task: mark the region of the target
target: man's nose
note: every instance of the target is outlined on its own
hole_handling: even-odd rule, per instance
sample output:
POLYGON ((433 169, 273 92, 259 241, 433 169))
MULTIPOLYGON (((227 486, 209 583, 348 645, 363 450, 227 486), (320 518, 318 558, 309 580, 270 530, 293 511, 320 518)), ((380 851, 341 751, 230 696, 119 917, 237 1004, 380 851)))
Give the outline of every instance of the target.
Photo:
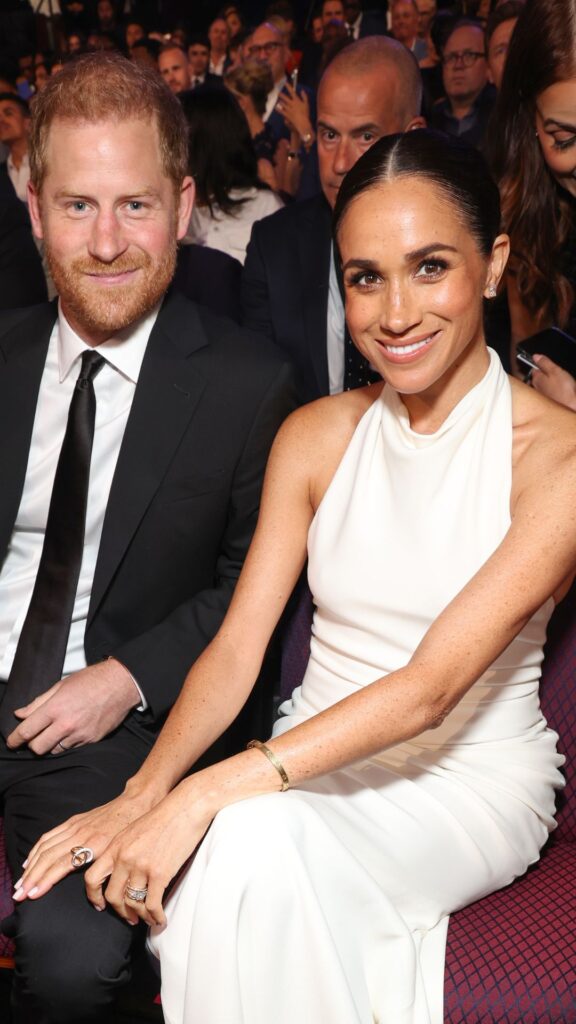
POLYGON ((344 138, 340 138, 338 142, 334 153, 333 168, 335 174, 342 176, 350 170, 356 161, 356 156, 353 146, 350 141, 344 138))
POLYGON ((95 218, 89 244, 89 250, 91 255, 104 262, 111 262, 124 252, 128 244, 125 238, 124 230, 116 212, 112 210, 107 211, 99 210, 95 218))

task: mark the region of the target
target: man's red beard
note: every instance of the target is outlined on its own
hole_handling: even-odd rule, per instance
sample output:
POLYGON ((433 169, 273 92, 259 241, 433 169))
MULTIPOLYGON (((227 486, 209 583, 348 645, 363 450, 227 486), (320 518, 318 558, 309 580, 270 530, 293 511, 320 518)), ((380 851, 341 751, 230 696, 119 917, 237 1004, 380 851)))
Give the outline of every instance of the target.
POLYGON ((102 340, 126 328, 149 312, 159 302, 170 283, 174 274, 176 263, 177 245, 175 237, 162 256, 154 258, 141 250, 125 253, 112 262, 103 262, 95 258, 83 257, 67 262, 58 259, 47 240, 45 246, 46 256, 54 285, 63 303, 63 309, 72 315, 77 324, 92 336, 101 336, 102 340), (136 270, 136 279, 122 284, 98 286, 97 276, 112 275, 136 270))

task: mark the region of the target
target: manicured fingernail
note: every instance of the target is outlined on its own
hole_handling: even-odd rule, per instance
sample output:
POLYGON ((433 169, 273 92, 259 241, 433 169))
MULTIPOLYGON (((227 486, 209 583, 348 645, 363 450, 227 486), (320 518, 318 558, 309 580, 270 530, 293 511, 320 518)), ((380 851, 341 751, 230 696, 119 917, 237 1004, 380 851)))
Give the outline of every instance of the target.
POLYGON ((20 877, 17 882, 14 883, 14 889, 17 890, 20 888, 21 888, 22 881, 22 877, 20 877))
POLYGON ((28 864, 28 860, 26 859, 23 863, 22 861, 22 866, 24 869, 26 868, 28 864))
POLYGON ((16 890, 13 894, 13 899, 16 901, 20 900, 23 896, 24 895, 23 890, 21 887, 16 889, 16 890))
POLYGON ((95 910, 99 912, 103 911, 105 909, 104 906, 100 906, 96 904, 93 904, 95 910))
POLYGON ((28 896, 31 897, 35 896, 37 894, 39 890, 38 886, 34 886, 28 893, 28 896))

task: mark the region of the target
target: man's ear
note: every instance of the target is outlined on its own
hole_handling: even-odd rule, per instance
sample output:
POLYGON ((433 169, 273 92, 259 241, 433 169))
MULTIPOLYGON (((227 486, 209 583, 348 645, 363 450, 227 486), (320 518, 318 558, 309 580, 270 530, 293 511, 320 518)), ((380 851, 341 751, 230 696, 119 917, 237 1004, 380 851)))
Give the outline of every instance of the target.
POLYGON ((192 177, 188 176, 183 179, 179 197, 177 231, 177 239, 179 240, 184 237, 188 229, 194 203, 195 191, 195 185, 192 177))
POLYGON ((29 181, 27 186, 28 204, 28 208, 34 234, 39 239, 43 239, 44 235, 41 221, 40 208, 40 200, 39 195, 34 185, 29 181))
POLYGON ((406 126, 404 130, 405 132, 413 130, 418 129, 426 128, 427 126, 425 118, 421 116, 419 116, 411 119, 406 126))

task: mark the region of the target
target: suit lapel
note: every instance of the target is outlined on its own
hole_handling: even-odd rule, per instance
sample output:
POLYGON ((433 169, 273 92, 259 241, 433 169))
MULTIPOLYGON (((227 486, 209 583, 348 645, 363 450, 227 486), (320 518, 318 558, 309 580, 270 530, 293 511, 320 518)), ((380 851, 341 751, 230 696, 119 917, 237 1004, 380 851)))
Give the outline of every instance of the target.
POLYGON ((18 511, 23 489, 40 384, 51 334, 57 313, 56 303, 37 307, 16 316, 11 325, 0 338, 0 478, 2 490, 2 500, 0 504, 0 563, 7 549, 18 511))
POLYGON ((320 393, 327 394, 329 389, 327 346, 327 319, 329 288, 329 274, 332 234, 330 209, 323 195, 319 196, 316 202, 303 211, 297 234, 302 278, 303 312, 308 350, 313 366, 320 393))
POLYGON ((92 590, 88 624, 92 619, 132 538, 164 476, 207 383, 195 364, 193 352, 210 344, 195 307, 183 297, 174 292, 166 301, 151 332, 120 451, 108 501, 92 590))

